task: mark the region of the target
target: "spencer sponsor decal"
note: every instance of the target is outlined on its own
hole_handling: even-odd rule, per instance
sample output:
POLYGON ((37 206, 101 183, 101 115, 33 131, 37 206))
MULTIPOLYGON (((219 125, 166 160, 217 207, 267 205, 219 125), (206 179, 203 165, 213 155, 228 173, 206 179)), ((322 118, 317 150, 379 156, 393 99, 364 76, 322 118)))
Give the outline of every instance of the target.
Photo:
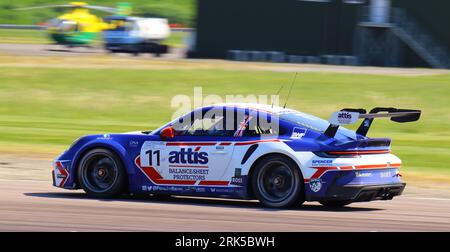
POLYGON ((169 160, 168 158, 169 163, 176 164, 207 164, 209 160, 208 159, 208 153, 206 152, 197 152, 192 150, 192 148, 182 148, 178 151, 171 151, 169 154, 169 160))
POLYGON ((333 160, 312 160, 312 166, 328 166, 332 165, 333 160))

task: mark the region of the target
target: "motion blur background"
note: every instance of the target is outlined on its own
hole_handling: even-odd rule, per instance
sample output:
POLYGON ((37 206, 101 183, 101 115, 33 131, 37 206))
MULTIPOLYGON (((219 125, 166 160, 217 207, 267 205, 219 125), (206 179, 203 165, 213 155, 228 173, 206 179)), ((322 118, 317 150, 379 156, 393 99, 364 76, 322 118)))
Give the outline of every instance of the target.
POLYGON ((197 29, 197 45, 193 54, 199 57, 211 57, 252 60, 268 59, 279 62, 390 66, 450 68, 450 60, 448 52, 450 48, 450 34, 445 24, 450 23, 450 2, 443 0, 424 1, 420 0, 295 0, 283 1, 263 0, 231 1, 213 0, 200 0, 198 6, 197 29), (261 55, 262 50, 267 55, 261 55))
MULTIPOLYGON (((78 137, 87 134, 154 129, 171 118, 174 111, 170 106, 170 99, 177 94, 193 95, 193 87, 202 85, 204 95, 213 94, 224 95, 274 94, 282 84, 287 84, 295 72, 300 72, 298 83, 294 86, 289 107, 326 118, 334 111, 346 107, 370 108, 378 106, 421 109, 424 114, 419 122, 407 124, 397 124, 384 120, 377 120, 368 136, 393 138, 392 151, 402 159, 404 178, 412 187, 450 189, 450 98, 450 60, 449 0, 375 0, 369 1, 329 0, 311 1, 291 0, 173 0, 127 1, 133 5, 133 16, 167 18, 172 28, 172 35, 164 41, 171 48, 168 54, 159 57, 143 54, 134 56, 122 53, 108 54, 103 48, 102 37, 98 38, 91 48, 68 48, 52 44, 45 29, 47 21, 65 12, 60 8, 36 9, 18 12, 18 8, 49 4, 67 4, 63 1, 25 0, 21 1, 1 0, 0 5, 0 112, 0 178, 41 180, 50 181, 50 161, 78 137)), ((114 6, 118 2, 109 0, 91 0, 88 4, 114 6)), ((281 100, 286 97, 285 89, 281 94, 281 100)))

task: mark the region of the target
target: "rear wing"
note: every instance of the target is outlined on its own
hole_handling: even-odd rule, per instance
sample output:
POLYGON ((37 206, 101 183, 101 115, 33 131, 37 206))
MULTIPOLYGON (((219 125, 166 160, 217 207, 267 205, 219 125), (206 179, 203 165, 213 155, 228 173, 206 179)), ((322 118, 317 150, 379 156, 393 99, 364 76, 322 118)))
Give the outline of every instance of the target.
POLYGON ((388 118, 392 121, 400 123, 411 122, 419 120, 421 114, 421 110, 401 109, 393 108, 389 108, 377 107, 372 109, 368 114, 365 109, 359 109, 347 108, 333 113, 329 120, 330 126, 326 130, 324 134, 330 137, 334 137, 340 125, 356 123, 360 118, 364 119, 359 127, 356 132, 361 135, 366 136, 368 131, 371 126, 374 119, 377 118, 388 118))

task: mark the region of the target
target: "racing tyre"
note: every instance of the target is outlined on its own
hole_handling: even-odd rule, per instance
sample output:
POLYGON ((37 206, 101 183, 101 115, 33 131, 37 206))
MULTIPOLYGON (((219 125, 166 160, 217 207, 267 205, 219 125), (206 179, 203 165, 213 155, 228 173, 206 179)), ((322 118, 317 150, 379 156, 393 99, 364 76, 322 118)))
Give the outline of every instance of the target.
POLYGON ((101 148, 97 148, 90 151, 84 155, 79 163, 78 170, 78 180, 83 190, 90 196, 98 198, 109 198, 118 195, 124 191, 126 179, 126 173, 124 168, 120 159, 116 154, 109 150, 101 148))
POLYGON ((304 203, 303 178, 299 168, 294 161, 284 156, 278 155, 269 155, 258 161, 252 174, 251 181, 253 191, 258 199, 264 206, 274 208, 284 208, 289 207, 295 204, 299 204, 304 203))
POLYGON ((331 207, 343 207, 352 203, 352 201, 350 200, 332 200, 328 201, 320 201, 318 202, 324 206, 331 207))

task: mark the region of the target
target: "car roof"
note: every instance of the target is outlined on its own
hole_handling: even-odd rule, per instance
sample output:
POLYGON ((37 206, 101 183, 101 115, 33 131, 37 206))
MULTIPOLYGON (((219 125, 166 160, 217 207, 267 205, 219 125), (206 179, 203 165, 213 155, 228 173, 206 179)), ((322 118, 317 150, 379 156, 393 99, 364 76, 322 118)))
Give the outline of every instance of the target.
POLYGON ((287 108, 283 108, 283 107, 266 104, 252 103, 221 103, 219 104, 215 104, 210 106, 206 106, 203 108, 220 107, 226 107, 230 108, 234 107, 238 108, 254 110, 268 113, 273 114, 278 114, 288 112, 296 112, 296 110, 291 109, 287 108))

